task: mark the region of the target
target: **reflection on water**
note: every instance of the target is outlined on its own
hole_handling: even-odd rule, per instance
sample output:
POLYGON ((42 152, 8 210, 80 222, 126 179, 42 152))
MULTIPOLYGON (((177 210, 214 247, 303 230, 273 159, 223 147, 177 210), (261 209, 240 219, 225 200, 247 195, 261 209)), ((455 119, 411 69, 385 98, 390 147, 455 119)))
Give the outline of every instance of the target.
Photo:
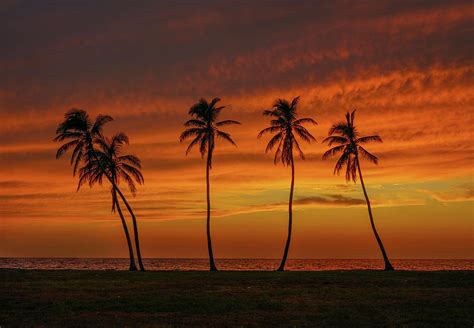
MULTIPOLYGON (((35 269, 52 269, 107 270, 128 270, 128 260, 108 258, 102 259, 64 258, 0 258, 0 268, 35 269)), ((313 259, 293 260, 289 259, 287 263, 286 270, 301 271, 347 270, 383 269, 383 260, 349 259, 313 259)), ((431 259, 429 260, 393 260, 392 263, 397 270, 474 270, 474 260, 455 260, 431 259)), ((149 270, 208 270, 208 259, 160 259, 150 258, 144 260, 145 267, 149 270)), ((220 270, 275 270, 279 264, 279 259, 217 259, 216 264, 220 270)))

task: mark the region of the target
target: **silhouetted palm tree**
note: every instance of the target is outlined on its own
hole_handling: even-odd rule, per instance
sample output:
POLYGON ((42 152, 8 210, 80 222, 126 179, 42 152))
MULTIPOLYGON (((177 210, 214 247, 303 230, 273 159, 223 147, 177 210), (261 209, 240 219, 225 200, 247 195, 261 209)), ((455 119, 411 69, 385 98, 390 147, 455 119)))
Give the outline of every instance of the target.
POLYGON ((218 128, 226 125, 239 124, 239 122, 232 120, 217 121, 220 113, 225 106, 215 107, 220 98, 214 98, 209 104, 205 99, 201 99, 189 109, 189 115, 193 117, 184 124, 186 128, 180 137, 180 143, 190 138, 193 138, 186 151, 186 156, 194 146, 199 145, 199 150, 203 159, 207 153, 206 172, 207 213, 207 221, 206 225, 208 250, 209 254, 210 266, 210 271, 217 271, 213 254, 210 229, 210 186, 209 173, 212 168, 212 158, 215 145, 216 136, 231 143, 232 145, 236 146, 235 142, 231 138, 230 134, 219 130, 218 128))
POLYGON ((265 110, 262 115, 272 117, 270 127, 264 129, 258 134, 258 138, 267 133, 275 134, 268 143, 265 152, 267 153, 273 149, 277 144, 277 149, 275 153, 274 162, 275 165, 280 159, 284 166, 291 165, 291 170, 292 174, 289 201, 289 214, 288 235, 281 263, 277 271, 283 271, 285 266, 291 240, 292 226, 292 208, 294 185, 295 171, 293 153, 294 148, 298 153, 301 159, 306 159, 302 151, 296 138, 296 136, 309 143, 317 140, 301 124, 306 123, 318 124, 311 118, 302 118, 298 119, 297 114, 297 108, 299 97, 295 97, 290 104, 287 100, 281 99, 276 100, 271 110, 265 110))
MULTIPOLYGON (((98 161, 94 145, 97 141, 102 138, 102 129, 105 124, 113 120, 112 116, 104 115, 98 115, 93 123, 85 110, 73 108, 65 114, 65 118, 63 122, 59 124, 54 141, 61 142, 66 140, 67 142, 60 147, 57 152, 56 158, 59 158, 72 148, 71 165, 73 165, 73 174, 74 177, 81 162, 86 164, 92 161, 98 161)), ((131 207, 125 198, 123 194, 109 175, 105 174, 107 178, 124 203, 132 218, 135 230, 135 237, 137 256, 139 262, 140 270, 145 271, 142 261, 139 243, 137 223, 136 218, 131 207)), ((99 160, 98 164, 103 171, 106 171, 99 160)))
POLYGON ((328 137, 322 141, 327 142, 329 146, 338 145, 326 151, 323 155, 323 160, 340 153, 341 155, 337 162, 333 173, 338 175, 345 165, 346 169, 345 178, 348 181, 352 180, 356 182, 358 173, 360 179, 364 195, 367 203, 371 226, 374 234, 383 256, 385 264, 385 270, 390 271, 394 269, 389 260, 380 237, 376 229, 374 222, 369 198, 365 187, 360 165, 360 156, 375 164, 378 164, 378 158, 360 145, 370 142, 383 142, 379 135, 365 136, 360 136, 354 124, 354 118, 356 110, 346 113, 346 120, 333 125, 329 130, 328 137))
MULTIPOLYGON (((133 196, 135 196, 136 192, 135 182, 141 184, 145 181, 141 172, 141 162, 139 158, 133 155, 121 155, 121 149, 124 145, 128 145, 129 141, 128 137, 123 132, 115 135, 110 139, 105 137, 97 140, 96 142, 100 148, 95 150, 98 160, 89 162, 79 170, 79 181, 77 190, 87 182, 91 188, 96 183, 102 185, 103 178, 106 174, 111 177, 117 186, 119 185, 121 180, 126 182, 133 196)), ((132 245, 126 222, 121 209, 115 188, 112 186, 111 190, 112 200, 112 211, 117 210, 121 219, 129 250, 130 260, 130 271, 137 271, 135 263, 132 245)))

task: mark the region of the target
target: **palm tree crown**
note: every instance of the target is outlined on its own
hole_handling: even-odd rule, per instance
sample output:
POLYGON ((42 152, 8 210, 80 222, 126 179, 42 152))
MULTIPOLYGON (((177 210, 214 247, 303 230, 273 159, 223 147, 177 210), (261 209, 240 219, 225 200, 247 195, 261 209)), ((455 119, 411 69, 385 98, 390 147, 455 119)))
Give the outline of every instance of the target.
POLYGON ((71 158, 71 165, 73 165, 73 175, 75 176, 80 163, 83 161, 87 163, 93 159, 94 155, 93 143, 102 137, 102 131, 104 124, 113 120, 112 116, 104 115, 98 115, 93 123, 85 110, 73 108, 66 113, 64 121, 59 125, 56 131, 56 136, 53 141, 60 142, 67 140, 68 141, 57 150, 56 156, 57 160, 69 150, 74 149, 71 158))
MULTIPOLYGON (((131 155, 121 155, 123 146, 129 144, 129 140, 127 135, 123 133, 118 133, 110 139, 105 137, 100 138, 96 140, 98 147, 95 151, 97 157, 97 161, 91 161, 79 170, 79 176, 78 191, 83 184, 88 182, 90 187, 97 183, 101 186, 104 175, 107 175, 112 178, 115 184, 119 185, 120 181, 124 179, 134 197, 136 193, 136 188, 135 181, 139 184, 144 184, 144 179, 141 171, 141 161, 137 156, 131 155), (101 165, 97 162, 99 161, 101 165)), ((115 210, 115 203, 113 200, 112 210, 115 210)), ((114 195, 114 190, 112 187, 112 192, 114 195)))
POLYGON ((322 141, 327 142, 329 146, 338 145, 326 151, 323 155, 323 159, 326 159, 337 154, 343 153, 335 165, 334 174, 339 174, 342 169, 346 167, 345 177, 347 181, 353 180, 355 182, 357 179, 357 164, 359 154, 366 159, 375 164, 378 164, 378 158, 366 150, 361 144, 365 144, 369 142, 382 142, 381 137, 377 135, 365 136, 360 136, 358 131, 354 125, 354 119, 356 110, 353 110, 352 113, 346 113, 346 120, 333 125, 328 132, 329 136, 322 141))
POLYGON ((209 166, 212 167, 212 156, 215 144, 215 136, 216 136, 229 142, 235 146, 236 145, 230 134, 217 129, 220 127, 235 124, 240 124, 242 123, 232 120, 217 121, 221 111, 225 106, 216 107, 216 104, 221 100, 218 98, 214 98, 209 104, 205 99, 201 99, 189 109, 189 114, 194 118, 187 121, 184 125, 187 129, 180 135, 180 143, 194 136, 185 153, 188 154, 194 146, 199 145, 199 150, 203 158, 208 153, 209 162, 209 166))
POLYGON ((293 149, 295 148, 298 152, 299 156, 303 159, 305 158, 304 154, 300 147, 295 135, 299 136, 302 140, 309 143, 316 140, 302 124, 305 123, 309 123, 317 125, 317 122, 311 118, 297 118, 297 106, 299 101, 299 97, 295 97, 290 104, 287 100, 281 99, 276 100, 271 110, 265 110, 263 113, 264 116, 268 116, 272 118, 270 127, 264 129, 258 134, 258 138, 267 133, 276 133, 271 139, 267 145, 265 152, 267 153, 277 146, 274 159, 275 164, 280 160, 285 166, 290 165, 293 159, 293 149))

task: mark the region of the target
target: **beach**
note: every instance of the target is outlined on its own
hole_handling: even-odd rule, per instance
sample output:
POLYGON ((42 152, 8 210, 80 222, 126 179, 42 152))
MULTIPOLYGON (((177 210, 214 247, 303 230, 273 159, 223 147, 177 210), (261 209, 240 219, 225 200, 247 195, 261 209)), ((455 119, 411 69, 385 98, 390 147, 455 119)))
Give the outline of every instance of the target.
POLYGON ((0 323, 1 327, 22 326, 170 326, 367 326, 471 326, 474 321, 474 271, 401 271, 389 272, 369 270, 347 271, 288 272, 232 271, 207 272, 203 271, 151 271, 145 272, 74 270, 34 270, 0 269, 0 298, 2 308, 0 312, 0 323))

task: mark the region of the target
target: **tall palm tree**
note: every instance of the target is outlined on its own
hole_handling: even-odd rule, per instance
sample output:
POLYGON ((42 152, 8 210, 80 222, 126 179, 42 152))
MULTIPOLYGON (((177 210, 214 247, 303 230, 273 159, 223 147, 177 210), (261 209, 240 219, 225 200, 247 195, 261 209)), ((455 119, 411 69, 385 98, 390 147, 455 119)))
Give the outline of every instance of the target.
MULTIPOLYGON (((80 164, 96 161, 101 169, 104 173, 105 169, 97 157, 94 145, 97 141, 102 138, 102 129, 105 124, 113 120, 112 116, 104 115, 98 115, 94 121, 91 120, 86 111, 79 109, 73 108, 66 113, 63 122, 60 123, 56 131, 56 136, 53 141, 60 142, 67 141, 58 150, 56 156, 57 160, 68 151, 72 149, 71 164, 73 167, 73 175, 74 177, 80 164)), ((132 218, 134 228, 137 256, 141 272, 145 270, 142 261, 139 243, 137 221, 132 209, 121 191, 117 186, 111 176, 105 173, 105 175, 125 205, 132 218)))
MULTIPOLYGON (((77 190, 88 181, 90 187, 97 183, 102 186, 103 177, 106 175, 111 176, 117 187, 122 179, 127 183, 132 195, 135 196, 136 192, 135 182, 141 184, 145 181, 141 172, 141 162, 139 158, 133 155, 121 155, 122 146, 129 144, 129 139, 123 132, 115 135, 110 139, 105 137, 96 140, 99 147, 96 151, 97 161, 90 161, 79 170, 79 181, 77 190)), ((137 271, 135 263, 132 245, 127 225, 120 206, 116 191, 112 185, 111 189, 112 201, 112 211, 117 210, 121 219, 128 246, 130 259, 130 271, 137 271)))
POLYGON ((207 153, 206 170, 206 183, 207 205, 207 219, 206 224, 207 238, 210 266, 210 271, 218 271, 214 261, 210 229, 210 183, 209 174, 212 167, 212 158, 215 145, 215 141, 216 137, 227 141, 233 145, 237 146, 229 134, 218 129, 223 126, 237 124, 242 124, 233 120, 217 121, 222 110, 225 106, 215 107, 220 100, 219 98, 215 98, 210 102, 202 98, 188 110, 189 115, 194 117, 183 124, 186 128, 180 136, 180 142, 193 138, 186 150, 186 156, 194 146, 199 145, 199 149, 202 159, 207 153))
POLYGON ((352 180, 356 182, 358 173, 366 201, 371 225, 374 234, 381 251, 385 264, 385 270, 390 271, 394 270, 389 260, 381 239, 376 229, 373 218, 370 201, 365 186, 361 170, 360 159, 362 157, 375 164, 378 164, 378 158, 366 150, 362 145, 371 142, 383 142, 379 135, 364 136, 360 136, 358 131, 354 125, 355 109, 352 113, 346 112, 346 120, 335 124, 329 130, 328 137, 322 141, 327 142, 329 146, 338 145, 326 151, 323 155, 323 159, 326 159, 337 154, 342 153, 337 162, 334 170, 334 174, 339 174, 342 169, 346 167, 345 177, 346 181, 352 180))
POLYGON ((274 159, 274 165, 280 160, 284 166, 291 166, 291 174, 292 172, 289 202, 289 212, 288 235, 281 263, 277 271, 284 271, 291 240, 292 226, 292 209, 294 185, 295 173, 293 150, 296 150, 302 160, 306 159, 301 149, 296 137, 298 137, 302 140, 309 143, 316 140, 302 124, 309 123, 316 125, 316 121, 311 118, 298 118, 297 112, 297 108, 299 97, 295 97, 291 102, 283 99, 279 99, 275 101, 271 110, 264 110, 263 115, 271 118, 271 126, 264 129, 258 134, 258 138, 267 133, 275 134, 268 143, 264 153, 267 153, 277 146, 274 159))

